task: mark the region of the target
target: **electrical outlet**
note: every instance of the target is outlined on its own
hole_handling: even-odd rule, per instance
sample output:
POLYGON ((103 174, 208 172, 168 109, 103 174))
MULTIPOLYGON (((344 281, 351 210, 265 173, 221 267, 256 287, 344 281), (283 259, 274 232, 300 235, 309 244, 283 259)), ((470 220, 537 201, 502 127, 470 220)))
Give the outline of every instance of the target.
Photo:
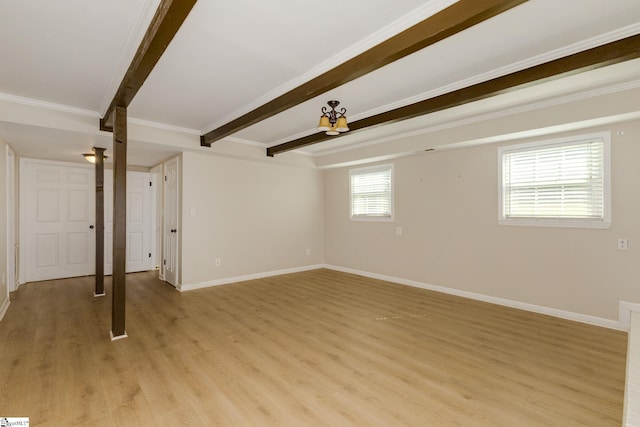
POLYGON ((310 256, 311 254, 311 250, 312 249, 308 248, 306 250, 306 256, 310 256))
POLYGON ((628 248, 628 239, 624 238, 619 238, 617 241, 617 246, 618 250, 627 250, 628 248))
POLYGON ((397 227, 396 230, 396 235, 401 236, 402 234, 402 227, 397 227))
POLYGON ((215 261, 215 266, 217 267, 221 267, 221 260, 220 258, 216 258, 215 261))

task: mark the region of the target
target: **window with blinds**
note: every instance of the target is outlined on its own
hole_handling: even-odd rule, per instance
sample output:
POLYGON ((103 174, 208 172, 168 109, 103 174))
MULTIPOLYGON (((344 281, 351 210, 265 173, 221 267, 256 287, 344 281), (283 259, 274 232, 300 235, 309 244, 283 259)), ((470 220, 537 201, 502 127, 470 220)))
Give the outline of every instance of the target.
POLYGON ((351 211, 350 216, 352 220, 367 220, 390 221, 393 219, 393 165, 382 165, 373 167, 363 168, 350 170, 350 179, 351 211))
POLYGON ((610 223, 609 166, 610 137, 608 133, 561 140, 548 141, 499 148, 499 160, 501 167, 500 222, 528 225, 542 225, 592 227, 608 227, 610 223))

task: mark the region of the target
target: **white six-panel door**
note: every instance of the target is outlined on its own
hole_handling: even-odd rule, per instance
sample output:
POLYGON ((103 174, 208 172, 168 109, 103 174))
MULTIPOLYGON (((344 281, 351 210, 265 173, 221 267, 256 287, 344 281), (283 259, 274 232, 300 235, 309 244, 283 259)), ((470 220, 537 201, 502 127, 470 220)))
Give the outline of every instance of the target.
MULTIPOLYGON (((132 272, 152 270, 154 266, 152 250, 155 246, 153 242, 153 232, 152 221, 156 218, 152 215, 153 207, 151 201, 152 188, 150 184, 152 180, 151 173, 128 171, 127 176, 127 225, 126 260, 126 272, 132 272)), ((113 174, 111 170, 106 170, 104 177, 105 215, 105 275, 112 275, 113 243, 112 231, 113 227, 113 174)))
MULTIPOLYGON (((94 227, 95 195, 95 166, 89 165, 29 159, 21 159, 21 198, 20 202, 21 236, 21 283, 35 281, 95 274, 95 231, 94 227)), ((152 203, 152 193, 155 189, 149 186, 153 176, 149 173, 129 171, 127 175, 127 272, 151 270, 155 267, 153 260, 155 207, 152 203)), ((112 274, 113 183, 111 170, 105 170, 105 274, 112 274)))
POLYGON ((65 164, 28 159, 21 159, 21 217, 22 267, 26 281, 34 281, 95 274, 95 232, 93 228, 93 222, 95 206, 95 195, 94 172, 92 168, 83 165, 65 164))

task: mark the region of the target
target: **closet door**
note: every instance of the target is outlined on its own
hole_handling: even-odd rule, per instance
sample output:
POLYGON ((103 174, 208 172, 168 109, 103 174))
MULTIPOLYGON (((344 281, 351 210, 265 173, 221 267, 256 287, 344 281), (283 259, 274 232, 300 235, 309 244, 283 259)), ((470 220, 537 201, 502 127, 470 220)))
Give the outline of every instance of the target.
MULTIPOLYGON (((152 206, 152 193, 155 189, 151 186, 152 178, 150 173, 128 171, 127 176, 127 218, 126 265, 126 273, 155 269, 152 252, 153 236, 153 218, 155 218, 154 206, 152 206)), ((113 241, 113 174, 112 170, 106 170, 104 177, 105 213, 105 275, 112 275, 113 241)))

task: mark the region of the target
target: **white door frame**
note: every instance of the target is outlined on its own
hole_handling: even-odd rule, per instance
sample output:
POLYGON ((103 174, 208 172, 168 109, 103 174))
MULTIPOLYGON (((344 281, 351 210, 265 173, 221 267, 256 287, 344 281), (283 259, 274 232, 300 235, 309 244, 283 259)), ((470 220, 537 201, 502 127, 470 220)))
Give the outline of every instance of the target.
POLYGON ((7 291, 11 292, 17 289, 16 282, 17 275, 16 252, 16 224, 15 217, 16 213, 15 196, 16 192, 15 167, 15 154, 11 148, 7 144, 6 149, 6 215, 7 221, 6 225, 7 247, 7 291))
POLYGON ((179 260, 180 234, 181 236, 180 223, 180 165, 179 158, 177 157, 164 163, 163 168, 164 175, 163 184, 163 201, 164 205, 163 214, 163 261, 161 267, 161 275, 162 279, 179 289, 179 271, 180 267, 179 260), (175 192, 175 199, 173 205, 167 195, 168 189, 167 180, 167 168, 174 163, 176 169, 175 192), (166 274, 166 263, 172 262, 175 267, 173 276, 166 274), (172 216, 176 221, 175 227, 177 230, 174 234, 168 230, 172 227, 169 223, 172 216), (175 245, 173 251, 168 250, 171 244, 172 239, 175 239, 175 245), (171 256, 175 257, 173 260, 167 259, 171 256))

